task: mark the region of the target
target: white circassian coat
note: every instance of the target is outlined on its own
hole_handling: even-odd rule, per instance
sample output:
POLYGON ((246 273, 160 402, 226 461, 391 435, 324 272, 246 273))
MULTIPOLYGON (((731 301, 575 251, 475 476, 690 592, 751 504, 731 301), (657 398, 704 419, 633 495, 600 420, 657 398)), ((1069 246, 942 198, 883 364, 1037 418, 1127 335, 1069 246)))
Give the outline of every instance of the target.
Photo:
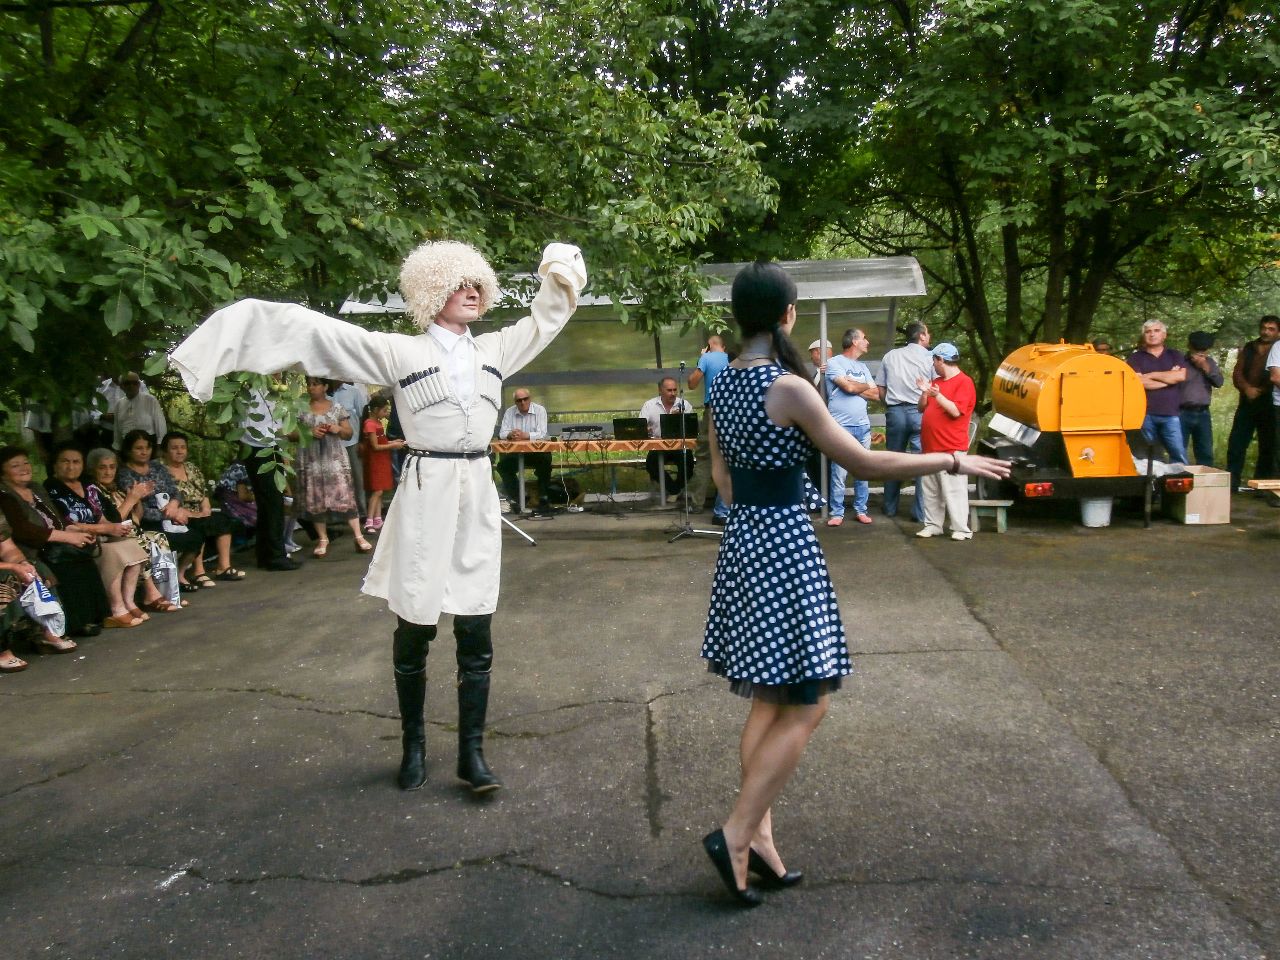
MULTIPOLYGON (((540 272, 545 279, 525 318, 508 327, 475 337, 475 394, 466 406, 456 397, 437 341, 427 333, 414 336, 374 332, 296 305, 246 299, 214 313, 170 355, 193 398, 208 401, 217 376, 236 370, 268 374, 299 365, 311 375, 341 380, 392 385, 399 418, 409 447, 422 450, 459 452, 486 451, 501 410, 501 384, 545 349, 572 315, 586 276, 579 250, 568 244, 551 244, 544 253, 540 272)), ((498 602, 501 549, 500 508, 489 459, 435 459, 408 457, 362 588, 364 593, 385 599, 395 614, 415 624, 436 624, 441 613, 472 615, 493 613, 498 602)))

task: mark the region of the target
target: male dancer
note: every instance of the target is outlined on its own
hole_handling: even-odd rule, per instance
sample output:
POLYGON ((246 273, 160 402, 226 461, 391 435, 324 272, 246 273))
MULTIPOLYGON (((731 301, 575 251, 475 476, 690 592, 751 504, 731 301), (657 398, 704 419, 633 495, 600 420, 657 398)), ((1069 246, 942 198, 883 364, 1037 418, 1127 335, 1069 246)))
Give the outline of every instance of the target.
POLYGON ((403 754, 398 778, 401 789, 416 789, 425 782, 425 661, 441 613, 453 613, 458 665, 459 739, 458 775, 478 795, 501 787, 481 753, 493 658, 490 625, 498 596, 501 543, 500 509, 487 452, 500 410, 502 382, 545 349, 571 316, 587 276, 580 251, 571 245, 554 243, 546 248, 539 271, 544 280, 526 318, 501 330, 473 337, 469 330, 500 294, 495 274, 477 250, 459 242, 424 243, 404 260, 399 289, 421 335, 375 333, 294 305, 245 300, 212 314, 170 357, 194 398, 208 400, 217 375, 235 370, 271 373, 299 363, 313 376, 391 386, 408 447, 397 493, 387 516, 362 592, 385 599, 398 618, 392 651, 401 717, 403 754))

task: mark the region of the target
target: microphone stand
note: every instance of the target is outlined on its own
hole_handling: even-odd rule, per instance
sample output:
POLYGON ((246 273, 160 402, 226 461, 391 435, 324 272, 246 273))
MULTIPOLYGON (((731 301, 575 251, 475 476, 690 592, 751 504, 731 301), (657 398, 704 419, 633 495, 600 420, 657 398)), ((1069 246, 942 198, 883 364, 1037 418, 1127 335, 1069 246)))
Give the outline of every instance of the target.
MULTIPOLYGON (((692 526, 690 515, 691 506, 689 489, 692 472, 689 468, 686 441, 687 417, 685 411, 685 363, 682 359, 679 364, 680 374, 678 381, 678 392, 677 409, 680 414, 680 437, 681 443, 680 454, 684 461, 685 484, 682 492, 683 506, 683 523, 676 534, 667 543, 673 543, 683 538, 699 535, 721 538, 723 534, 721 530, 696 528, 692 526)), ((704 407, 704 416, 709 415, 704 407)))

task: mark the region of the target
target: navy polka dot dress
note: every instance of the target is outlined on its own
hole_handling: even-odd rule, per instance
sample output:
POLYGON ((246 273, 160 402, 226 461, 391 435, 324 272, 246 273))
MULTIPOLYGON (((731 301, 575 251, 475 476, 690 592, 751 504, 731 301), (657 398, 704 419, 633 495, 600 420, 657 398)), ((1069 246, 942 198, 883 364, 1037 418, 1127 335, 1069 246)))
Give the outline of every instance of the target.
MULTIPOLYGON (((793 504, 772 507, 732 503, 717 561, 702 652, 710 671, 730 679, 733 692, 781 703, 816 703, 819 696, 839 688, 840 678, 852 672, 844 631, 826 563, 801 497, 793 504)), ((807 437, 798 427, 781 428, 768 419, 764 407, 765 392, 786 370, 775 364, 739 369, 729 366, 714 379, 708 399, 720 452, 731 468, 761 470, 801 466, 813 449, 807 437)))

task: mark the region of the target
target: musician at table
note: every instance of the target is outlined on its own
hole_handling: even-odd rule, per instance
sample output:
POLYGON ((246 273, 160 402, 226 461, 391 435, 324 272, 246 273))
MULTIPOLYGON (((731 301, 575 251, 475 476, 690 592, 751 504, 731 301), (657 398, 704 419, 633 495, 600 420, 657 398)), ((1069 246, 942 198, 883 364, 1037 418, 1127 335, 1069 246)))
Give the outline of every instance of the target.
MULTIPOLYGON (((537 483, 539 503, 545 508, 548 503, 548 494, 552 471, 552 454, 548 452, 526 452, 522 455, 518 453, 504 453, 499 455, 497 466, 505 495, 515 512, 520 509, 518 474, 522 456, 524 470, 534 470, 537 483)), ((513 404, 504 411, 498 434, 500 440, 521 441, 545 440, 548 435, 548 419, 546 409, 533 401, 528 389, 518 387, 513 397, 513 404)))
MULTIPOLYGON (((673 377, 665 377, 659 383, 659 395, 645 402, 640 411, 640 416, 646 419, 650 438, 661 438, 661 415, 678 413, 688 414, 694 412, 691 404, 685 399, 678 397, 678 383, 673 377)), ((659 479, 659 471, 673 466, 676 473, 673 480, 668 473, 666 493, 673 497, 681 493, 694 466, 694 456, 692 450, 686 450, 682 453, 651 451, 646 458, 646 469, 651 480, 656 483, 659 479)), ((691 433, 689 439, 695 439, 695 435, 691 433)))

